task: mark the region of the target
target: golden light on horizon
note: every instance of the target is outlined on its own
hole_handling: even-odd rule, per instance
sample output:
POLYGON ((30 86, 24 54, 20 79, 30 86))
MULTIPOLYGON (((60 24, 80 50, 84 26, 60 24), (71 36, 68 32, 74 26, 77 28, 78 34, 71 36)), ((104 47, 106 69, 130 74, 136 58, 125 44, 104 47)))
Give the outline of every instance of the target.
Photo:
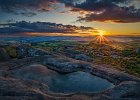
POLYGON ((102 36, 104 35, 104 32, 103 31, 99 31, 99 35, 102 36))
POLYGON ((98 32, 99 36, 109 35, 109 33, 103 30, 99 30, 99 34, 98 32))
POLYGON ((110 40, 106 37, 103 35, 107 35, 107 32, 102 30, 99 30, 99 36, 98 36, 94 39, 95 43, 104 44, 109 42, 110 40))

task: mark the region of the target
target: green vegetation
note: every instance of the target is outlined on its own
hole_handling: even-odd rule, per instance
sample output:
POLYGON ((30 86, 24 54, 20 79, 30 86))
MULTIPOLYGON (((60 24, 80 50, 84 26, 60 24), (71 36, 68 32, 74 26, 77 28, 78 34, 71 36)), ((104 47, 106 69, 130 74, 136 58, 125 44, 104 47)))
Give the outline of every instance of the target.
POLYGON ((123 70, 129 73, 133 74, 137 76, 140 76, 140 53, 139 55, 136 51, 140 46, 139 41, 138 43, 134 42, 128 43, 113 43, 103 44, 99 44, 92 42, 91 43, 83 45, 78 46, 76 49, 79 50, 84 53, 94 58, 94 62, 92 63, 98 64, 102 64, 111 65, 111 66, 120 70, 123 70))
POLYGON ((67 48, 69 46, 74 45, 78 45, 79 43, 80 42, 70 41, 52 41, 48 42, 44 42, 38 43, 34 45, 31 46, 34 48, 40 48, 49 52, 55 52, 53 51, 58 52, 63 52, 65 48, 67 48))
MULTIPOLYGON (((116 42, 112 43, 100 44, 92 42, 88 43, 81 43, 73 41, 58 41, 54 42, 50 41, 51 42, 45 42, 37 43, 34 45, 31 46, 34 48, 40 48, 49 52, 53 52, 64 53, 65 51, 66 50, 70 50, 74 52, 79 52, 87 55, 93 58, 94 58, 93 64, 102 64, 111 65, 111 67, 128 72, 129 73, 133 74, 137 76, 140 76, 140 54, 138 54, 136 50, 139 48, 140 48, 140 44, 137 44, 140 42, 137 42, 123 43, 116 42), (75 47, 70 47, 73 46, 75 47)), ((70 51, 66 51, 68 52, 70 51)))
MULTIPOLYGON (((77 54, 84 54, 89 56, 94 59, 93 63, 96 64, 104 64, 109 65, 114 68, 125 71, 129 73, 133 74, 137 76, 140 76, 140 41, 132 41, 128 43, 117 42, 102 44, 100 44, 92 42, 88 43, 89 42, 82 42, 82 43, 74 41, 49 41, 47 42, 33 43, 32 42, 31 47, 35 48, 39 48, 51 53, 57 53, 65 55, 69 57, 73 57, 77 54)), ((17 58, 17 56, 16 47, 12 46, 3 47, 11 58, 17 58)), ((2 59, 2 55, 0 55, 0 59, 2 59)))

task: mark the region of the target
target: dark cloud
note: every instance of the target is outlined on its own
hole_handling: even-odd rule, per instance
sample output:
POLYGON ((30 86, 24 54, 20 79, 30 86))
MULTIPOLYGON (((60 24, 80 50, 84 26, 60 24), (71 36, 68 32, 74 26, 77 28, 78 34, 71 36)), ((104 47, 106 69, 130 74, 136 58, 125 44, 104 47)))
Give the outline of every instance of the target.
POLYGON ((64 3, 66 7, 70 7, 72 12, 80 12, 81 16, 79 16, 79 21, 100 21, 105 22, 110 21, 120 23, 129 23, 140 22, 140 10, 137 4, 137 9, 135 5, 135 4, 139 2, 140 2, 139 0, 0 0, 0 11, 5 12, 11 13, 19 15, 19 14, 22 15, 29 17, 36 15, 36 12, 46 12, 55 9, 55 4, 59 2, 60 3, 64 3), (83 13, 86 12, 88 13, 83 13), (84 18, 83 16, 84 15, 84 18))
POLYGON ((95 13, 91 14, 87 14, 86 17, 79 17, 80 22, 82 20, 89 21, 87 22, 91 21, 95 21, 108 22, 124 23, 129 23, 140 22, 140 11, 139 9, 135 9, 134 6, 130 6, 132 7, 115 7, 111 9, 105 10, 99 14, 93 14, 95 13))
POLYGON ((17 14, 21 14, 27 16, 31 16, 35 15, 35 12, 38 11, 48 11, 52 9, 52 6, 50 6, 58 1, 56 0, 0 0, 0 11, 11 13, 17 14))
POLYGON ((82 10, 83 11, 88 12, 88 14, 87 14, 83 17, 79 17, 79 21, 89 21, 87 22, 93 21, 109 22, 108 21, 119 23, 127 23, 140 22, 140 9, 136 8, 134 5, 130 5, 133 4, 131 3, 138 0, 132 0, 134 1, 130 0, 86 0, 80 3, 71 2, 74 0, 63 0, 63 3, 67 4, 66 5, 66 7, 70 7, 72 8, 71 12, 72 11, 78 12, 82 10))
POLYGON ((64 2, 66 6, 71 7, 74 9, 75 9, 75 8, 80 10, 81 8, 81 10, 90 11, 102 11, 104 9, 113 8, 111 7, 116 7, 117 5, 115 4, 126 3, 129 1, 127 0, 84 0, 83 2, 79 3, 77 3, 73 0, 62 0, 63 4, 64 2))
POLYGON ((8 25, 10 25, 9 27, 1 28, 0 29, 0 33, 13 33, 28 32, 38 32, 53 33, 66 33, 64 34, 70 33, 74 34, 75 33, 84 33, 88 32, 87 33, 89 32, 96 31, 96 29, 89 27, 80 26, 80 27, 72 25, 66 25, 53 23, 47 22, 34 22, 32 23, 24 21, 22 21, 20 22, 13 23, 8 25))

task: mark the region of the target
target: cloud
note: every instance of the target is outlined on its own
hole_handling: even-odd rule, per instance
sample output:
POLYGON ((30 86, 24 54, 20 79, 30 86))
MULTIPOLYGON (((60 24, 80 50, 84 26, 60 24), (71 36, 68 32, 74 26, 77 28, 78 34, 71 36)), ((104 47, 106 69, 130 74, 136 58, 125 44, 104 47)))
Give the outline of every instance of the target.
POLYGON ((102 11, 100 14, 92 13, 94 14, 87 14, 86 17, 79 17, 80 22, 81 20, 85 20, 89 22, 90 21, 94 21, 109 22, 124 23, 131 23, 140 22, 140 10, 134 8, 134 6, 131 6, 127 7, 115 7, 109 10, 110 9, 102 11))
POLYGON ((91 33, 96 32, 97 30, 91 27, 78 26, 70 25, 66 25, 53 23, 47 22, 35 22, 31 23, 24 21, 20 21, 22 22, 17 22, 12 24, 8 24, 10 25, 10 27, 2 28, 0 28, 0 33, 15 33, 30 32, 28 33, 34 32, 47 33, 51 34, 52 33, 56 33, 71 34, 87 34, 87 35, 91 33))
POLYGON ((47 12, 56 9, 56 7, 57 3, 61 3, 65 4, 65 7, 67 7, 71 8, 71 12, 77 12, 82 16, 79 16, 79 20, 77 21, 85 21, 89 22, 94 21, 107 22, 126 23, 131 23, 140 22, 140 9, 138 4, 140 4, 140 0, 0 0, 0 11, 5 12, 11 13, 19 15, 19 14, 22 15, 29 17, 31 17, 37 14, 37 12, 47 12))
POLYGON ((89 13, 85 14, 85 16, 79 16, 79 20, 77 21, 85 21, 89 22, 93 21, 108 22, 125 23, 131 23, 140 22, 140 9, 135 7, 135 3, 133 2, 138 2, 138 0, 132 0, 134 1, 130 0, 86 0, 80 3, 71 2, 74 0, 64 0, 61 2, 65 3, 66 7, 70 7, 71 9, 71 11, 78 12, 82 11, 87 12, 89 13))
POLYGON ((0 11, 11 13, 17 14, 21 14, 27 16, 32 16, 36 14, 33 14, 37 11, 44 11, 42 12, 47 11, 49 11, 53 9, 52 5, 56 3, 58 1, 56 0, 0 0, 0 11))

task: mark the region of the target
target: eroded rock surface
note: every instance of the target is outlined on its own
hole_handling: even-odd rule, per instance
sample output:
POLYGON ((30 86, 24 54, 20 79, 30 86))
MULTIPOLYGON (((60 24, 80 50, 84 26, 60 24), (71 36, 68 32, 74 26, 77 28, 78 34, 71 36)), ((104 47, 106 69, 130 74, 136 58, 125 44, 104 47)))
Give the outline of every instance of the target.
POLYGON ((91 65, 90 64, 79 61, 66 58, 54 57, 56 58, 48 58, 44 60, 43 64, 45 65, 49 65, 48 68, 55 70, 59 72, 63 72, 61 73, 65 72, 63 73, 68 73, 81 70, 88 71, 90 72, 92 69, 91 65))
POLYGON ((45 92, 47 89, 48 88, 44 85, 34 81, 28 81, 20 80, 12 78, 10 78, 0 77, 0 99, 3 100, 45 100, 49 99, 45 93, 45 92))
POLYGON ((31 49, 26 49, 21 47, 20 50, 27 55, 25 58, 23 53, 23 56, 21 55, 24 59, 16 59, 5 63, 0 63, 0 100, 140 100, 140 79, 134 76, 128 74, 124 72, 118 71, 114 69, 103 67, 105 66, 94 65, 91 63, 85 61, 81 61, 81 59, 77 60, 72 58, 64 57, 66 56, 60 55, 51 54, 44 52, 45 51, 29 48, 31 49), (115 87, 104 91, 99 93, 85 93, 65 94, 61 94, 51 93, 48 89, 47 83, 50 75, 57 75, 57 72, 66 73, 74 72, 79 70, 82 71, 86 71, 97 76, 104 78, 110 81, 116 85, 115 87), (24 49, 25 49, 26 52, 24 52, 24 49))
POLYGON ((22 67, 24 68, 17 69, 12 71, 12 75, 17 78, 24 79, 35 80, 42 83, 46 83, 51 82, 49 80, 50 76, 57 75, 57 72, 56 72, 52 70, 50 70, 45 66, 38 64, 33 64, 33 65, 22 67))
POLYGON ((120 100, 118 99, 122 100, 120 99, 133 100, 139 100, 140 98, 140 86, 139 88, 140 84, 139 82, 129 81, 125 81, 127 82, 123 82, 118 85, 112 89, 111 89, 107 91, 106 91, 105 95, 106 95, 112 99, 113 100, 120 100))
POLYGON ((92 62, 94 60, 88 56, 84 54, 77 54, 75 57, 75 59, 85 61, 92 62))
POLYGON ((32 48, 27 45, 23 46, 25 45, 19 45, 21 46, 17 46, 16 49, 18 57, 19 58, 33 57, 38 56, 42 56, 47 55, 49 54, 45 51, 40 49, 36 49, 32 48))

